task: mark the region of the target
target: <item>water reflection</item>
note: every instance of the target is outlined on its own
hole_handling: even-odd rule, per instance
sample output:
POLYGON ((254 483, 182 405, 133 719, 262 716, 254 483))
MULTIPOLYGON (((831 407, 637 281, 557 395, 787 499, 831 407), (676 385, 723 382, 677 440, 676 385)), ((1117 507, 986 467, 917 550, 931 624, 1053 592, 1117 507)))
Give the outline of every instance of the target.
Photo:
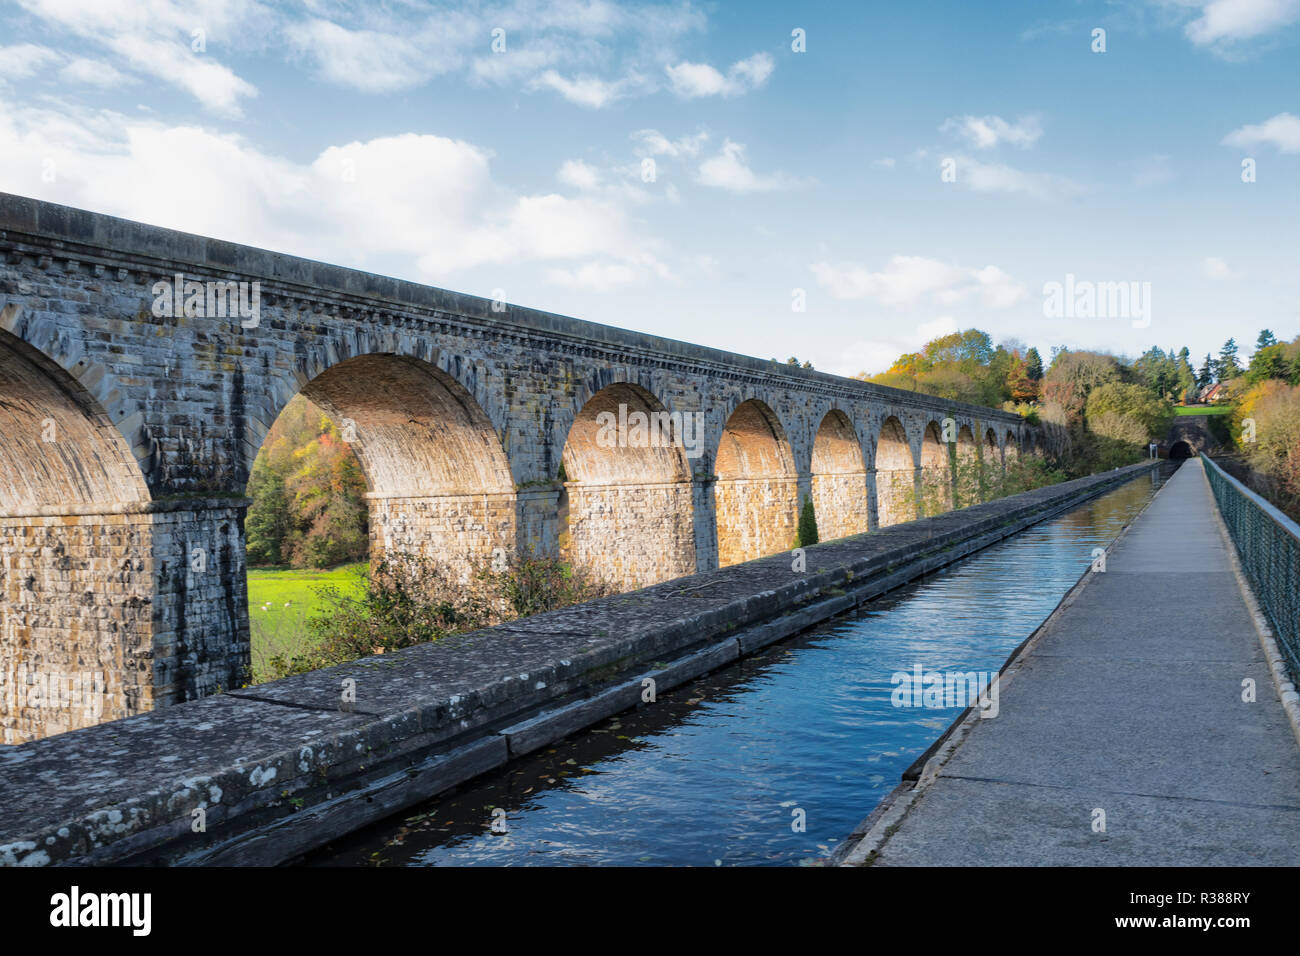
POLYGON ((1090 563, 1092 547, 1107 545, 1145 504, 1161 480, 1143 478, 866 606, 857 616, 829 623, 660 697, 656 703, 615 718, 474 782, 457 794, 438 799, 326 847, 304 862, 320 865, 755 865, 811 863, 823 858, 897 784, 901 774, 946 728, 962 708, 914 709, 891 706, 891 674, 916 667, 942 671, 997 670, 1012 650, 1042 622, 1090 563), (494 810, 504 809, 505 833, 493 832, 494 810))

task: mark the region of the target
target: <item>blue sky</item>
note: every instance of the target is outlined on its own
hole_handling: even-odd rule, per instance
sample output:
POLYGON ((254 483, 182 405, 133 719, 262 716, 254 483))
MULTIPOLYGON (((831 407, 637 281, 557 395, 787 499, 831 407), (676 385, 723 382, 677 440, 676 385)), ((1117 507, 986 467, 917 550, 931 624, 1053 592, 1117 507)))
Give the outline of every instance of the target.
POLYGON ((1247 353, 1262 326, 1289 340, 1300 332, 1300 116, 1300 0, 1131 0, 1127 2, 679 3, 513 0, 477 4, 126 0, 11 0, 0 5, 0 189, 423 282, 763 357, 797 355, 830 372, 879 371, 935 334, 976 325, 1000 339, 1138 354, 1153 344, 1190 347, 1197 361, 1233 334, 1247 353), (1045 316, 1043 285, 1071 274, 1081 281, 1150 283, 1150 321, 1045 316), (1254 160, 1255 182, 1242 182, 1244 159, 1254 160), (793 30, 804 30, 806 51, 793 51, 793 30), (1093 52, 1096 29, 1105 30, 1105 52, 1093 52))

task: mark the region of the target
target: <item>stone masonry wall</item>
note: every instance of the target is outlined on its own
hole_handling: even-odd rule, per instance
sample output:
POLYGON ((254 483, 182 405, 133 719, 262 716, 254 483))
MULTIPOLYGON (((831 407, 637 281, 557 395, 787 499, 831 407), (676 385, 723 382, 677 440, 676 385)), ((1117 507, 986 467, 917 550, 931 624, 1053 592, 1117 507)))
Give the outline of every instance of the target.
POLYGON ((692 517, 692 484, 686 481, 667 484, 598 486, 567 483, 568 500, 567 556, 574 566, 624 591, 695 573, 694 523, 692 517))
POLYGON ((797 530, 797 478, 771 477, 751 480, 739 479, 720 479, 715 485, 715 505, 718 528, 718 555, 720 568, 792 548, 797 530))
POLYGON ((152 561, 150 551, 152 520, 148 514, 8 517, 0 520, 0 718, 3 743, 12 744, 149 710, 153 702, 152 561))
POLYGON ((468 573, 483 562, 491 560, 498 549, 505 555, 514 555, 516 543, 516 496, 512 494, 482 494, 465 496, 411 497, 385 498, 369 496, 372 557, 398 552, 425 555, 449 567, 468 573))
POLYGON ((811 480, 812 498, 818 525, 819 539, 825 541, 867 532, 869 527, 866 473, 850 474, 813 475, 811 480))

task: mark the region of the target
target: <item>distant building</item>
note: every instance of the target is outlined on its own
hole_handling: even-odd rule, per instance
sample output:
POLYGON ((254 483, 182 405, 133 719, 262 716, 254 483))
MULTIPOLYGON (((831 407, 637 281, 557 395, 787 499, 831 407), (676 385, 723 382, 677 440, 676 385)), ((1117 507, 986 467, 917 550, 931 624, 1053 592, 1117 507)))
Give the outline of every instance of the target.
POLYGON ((1208 404, 1228 399, 1226 383, 1217 383, 1203 389, 1200 396, 1201 402, 1208 404))

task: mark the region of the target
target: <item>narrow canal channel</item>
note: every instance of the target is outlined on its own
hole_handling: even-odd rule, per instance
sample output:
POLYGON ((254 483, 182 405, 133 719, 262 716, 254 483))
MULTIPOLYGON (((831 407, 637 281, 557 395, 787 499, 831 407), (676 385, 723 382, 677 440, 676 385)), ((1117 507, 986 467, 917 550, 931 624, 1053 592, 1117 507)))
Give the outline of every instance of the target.
POLYGON ((315 865, 796 865, 820 862, 896 784, 904 770, 946 729, 962 708, 898 708, 891 703, 892 675, 921 666, 929 671, 997 671, 1017 645, 1043 621, 1091 562, 1092 548, 1109 544, 1144 506, 1167 474, 1144 477, 863 607, 858 615, 829 622, 666 694, 653 703, 607 721, 479 779, 452 795, 438 798, 322 848, 299 862, 315 865))

